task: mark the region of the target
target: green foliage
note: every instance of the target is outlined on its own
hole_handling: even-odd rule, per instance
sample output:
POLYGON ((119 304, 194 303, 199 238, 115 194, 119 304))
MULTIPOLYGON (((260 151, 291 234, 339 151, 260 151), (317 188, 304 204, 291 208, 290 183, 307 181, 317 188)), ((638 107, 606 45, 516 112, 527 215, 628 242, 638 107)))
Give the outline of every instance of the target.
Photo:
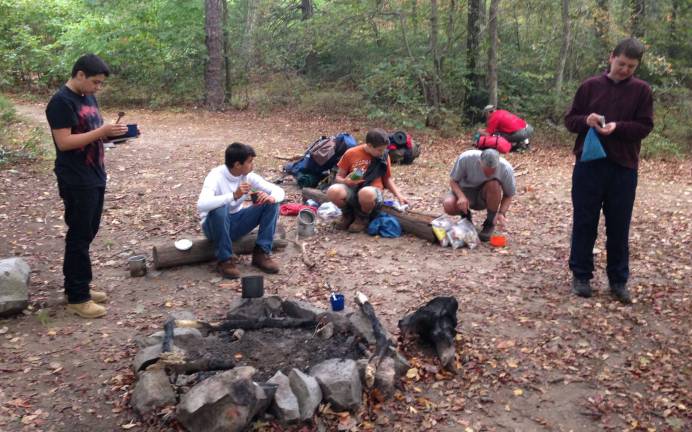
MULTIPOLYGON (((313 0, 315 15, 305 20, 298 0, 228 0, 226 28, 230 105, 238 109, 253 107, 263 111, 289 107, 306 111, 359 115, 409 128, 433 125, 448 134, 456 133, 463 118, 467 125, 477 120, 473 115, 489 101, 485 78, 488 68, 487 9, 483 15, 475 68, 469 71, 467 2, 437 2, 435 21, 431 2, 400 0, 313 0), (434 35, 432 22, 438 23, 434 35)), ((87 52, 99 53, 114 71, 100 97, 103 104, 159 106, 195 104, 205 98, 205 57, 204 0, 41 0, 0 0, 0 88, 46 94, 65 81, 76 58, 87 52)), ((609 52, 618 40, 632 33, 632 1, 614 0, 605 3, 592 0, 570 1, 571 47, 567 54, 561 94, 556 94, 555 83, 563 33, 560 3, 553 0, 520 0, 499 3, 498 87, 499 105, 537 123, 544 118, 558 125, 580 81, 605 69, 609 52)), ((688 152, 690 139, 686 126, 692 64, 692 24, 689 4, 677 0, 649 2, 640 22, 647 53, 637 74, 653 84, 656 97, 656 117, 658 144, 667 141, 688 152)))

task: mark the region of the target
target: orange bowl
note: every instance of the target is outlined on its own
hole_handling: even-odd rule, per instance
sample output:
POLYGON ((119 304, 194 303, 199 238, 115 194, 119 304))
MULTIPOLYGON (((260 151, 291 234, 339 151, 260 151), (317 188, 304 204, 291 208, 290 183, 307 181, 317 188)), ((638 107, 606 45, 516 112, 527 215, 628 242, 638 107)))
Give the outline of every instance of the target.
POLYGON ((502 235, 492 235, 490 239, 490 244, 493 246, 498 247, 502 247, 506 246, 507 242, 506 236, 502 235))

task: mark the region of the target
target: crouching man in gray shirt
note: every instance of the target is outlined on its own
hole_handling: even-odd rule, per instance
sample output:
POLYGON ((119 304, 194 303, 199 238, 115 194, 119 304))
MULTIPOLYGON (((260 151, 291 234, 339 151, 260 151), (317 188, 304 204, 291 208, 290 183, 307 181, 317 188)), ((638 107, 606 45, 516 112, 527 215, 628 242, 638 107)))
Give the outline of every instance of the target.
POLYGON ((493 149, 469 150, 462 153, 457 159, 450 175, 450 182, 451 192, 443 201, 444 212, 450 215, 461 215, 471 220, 471 209, 478 210, 487 209, 487 216, 479 235, 481 241, 487 242, 497 226, 502 229, 506 221, 506 213, 516 192, 515 178, 512 166, 493 149))

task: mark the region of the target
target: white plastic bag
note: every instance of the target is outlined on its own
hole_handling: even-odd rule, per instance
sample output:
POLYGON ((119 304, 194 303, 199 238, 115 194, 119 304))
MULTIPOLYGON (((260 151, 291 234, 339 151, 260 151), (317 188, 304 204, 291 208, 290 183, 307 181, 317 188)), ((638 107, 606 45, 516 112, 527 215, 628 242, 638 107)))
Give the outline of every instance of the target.
POLYGON ((466 245, 471 249, 475 248, 479 242, 479 238, 474 225, 467 218, 463 218, 447 231, 447 238, 453 249, 456 249, 465 245, 466 245))
POLYGON ((341 210, 332 202, 325 202, 319 206, 318 211, 317 209, 317 214, 322 220, 329 221, 338 219, 342 214, 341 210))
POLYGON ((449 239, 447 236, 447 232, 455 223, 454 219, 450 216, 446 215, 443 215, 431 221, 432 230, 435 236, 438 240, 441 246, 445 247, 450 244, 449 239))

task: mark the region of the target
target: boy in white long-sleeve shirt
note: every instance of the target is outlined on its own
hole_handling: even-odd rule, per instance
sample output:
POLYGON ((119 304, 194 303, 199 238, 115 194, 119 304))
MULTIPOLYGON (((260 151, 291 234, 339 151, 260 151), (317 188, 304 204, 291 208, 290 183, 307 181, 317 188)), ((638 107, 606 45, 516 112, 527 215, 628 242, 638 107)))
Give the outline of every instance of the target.
POLYGON ((241 274, 231 259, 232 255, 232 241, 240 238, 259 226, 257 239, 252 258, 253 265, 268 273, 278 273, 279 269, 278 263, 271 257, 272 244, 279 213, 279 203, 285 198, 285 192, 281 188, 267 181, 253 171, 253 161, 256 155, 253 147, 240 143, 231 143, 225 151, 225 164, 213 168, 206 177, 197 204, 203 230, 207 238, 213 242, 218 263, 219 272, 226 278, 238 278, 241 274), (248 201, 252 201, 252 205, 244 206, 248 201))

